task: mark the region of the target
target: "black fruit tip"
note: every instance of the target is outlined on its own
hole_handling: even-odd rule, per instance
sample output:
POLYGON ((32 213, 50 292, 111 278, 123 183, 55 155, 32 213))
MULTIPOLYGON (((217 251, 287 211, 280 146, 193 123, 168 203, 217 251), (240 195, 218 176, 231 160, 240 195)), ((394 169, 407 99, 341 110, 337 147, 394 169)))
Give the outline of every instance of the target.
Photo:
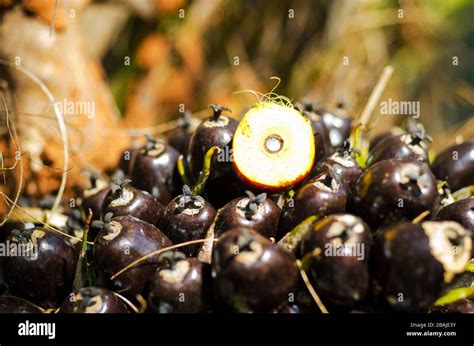
POLYGON ((68 218, 66 222, 66 227, 71 230, 75 230, 84 228, 83 227, 82 222, 82 214, 80 210, 78 209, 72 209, 71 214, 68 218))
POLYGON ((113 213, 111 212, 107 212, 109 213, 106 213, 102 220, 94 220, 91 224, 92 227, 95 228, 100 229, 104 229, 109 233, 113 232, 113 231, 110 226, 111 219, 113 218, 113 213))
POLYGON ((249 232, 246 228, 239 235, 236 241, 236 244, 239 250, 235 252, 235 255, 242 252, 253 252, 253 250, 250 245, 255 239, 252 234, 253 233, 249 232))
POLYGON ((231 111, 229 108, 222 106, 218 104, 210 104, 209 106, 213 111, 213 119, 214 121, 218 121, 222 112, 224 111, 231 112, 231 111))
POLYGON ((93 288, 86 290, 84 290, 81 294, 81 298, 78 303, 81 308, 85 309, 95 304, 95 301, 92 299, 94 298, 100 294, 100 292, 96 289, 91 289, 93 288))
POLYGON ((147 134, 145 136, 147 141, 143 149, 144 149, 145 154, 149 153, 150 151, 155 150, 159 152, 160 155, 164 150, 165 148, 165 144, 164 142, 161 138, 157 139, 156 139, 151 136, 147 134))
POLYGON ((259 206, 265 201, 267 197, 267 193, 258 194, 260 195, 255 195, 250 191, 246 191, 249 200, 246 206, 241 209, 245 212, 246 219, 251 220, 253 216, 257 213, 259 206))
POLYGON ((16 229, 13 229, 11 232, 12 235, 18 242, 23 243, 28 243, 31 239, 31 237, 35 229, 33 228, 29 228, 27 229, 20 230, 16 229))
POLYGON ((177 262, 184 260, 186 260, 187 257, 183 252, 179 251, 167 251, 160 255, 160 256, 158 260, 160 264, 164 267, 168 269, 174 270, 176 267, 177 262))
POLYGON ((187 185, 183 185, 183 194, 180 196, 178 204, 181 209, 198 209, 203 205, 205 201, 204 200, 201 196, 197 195, 193 195, 191 188, 187 185))
POLYGON ((127 186, 132 182, 130 179, 126 179, 120 180, 121 179, 116 179, 111 183, 111 187, 112 195, 114 198, 114 199, 119 197, 121 196, 124 189, 127 186))

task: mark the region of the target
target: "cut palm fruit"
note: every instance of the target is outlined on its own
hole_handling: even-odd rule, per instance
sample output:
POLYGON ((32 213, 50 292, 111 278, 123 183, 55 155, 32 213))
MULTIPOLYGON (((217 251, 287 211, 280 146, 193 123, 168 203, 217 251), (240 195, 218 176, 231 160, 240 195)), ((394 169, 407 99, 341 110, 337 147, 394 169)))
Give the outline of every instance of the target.
POLYGON ((315 152, 315 143, 310 122, 298 111, 291 107, 269 102, 262 102, 251 108, 243 117, 234 135, 233 144, 233 163, 240 177, 254 189, 270 192, 278 192, 286 190, 302 180, 309 174, 314 162, 315 152))

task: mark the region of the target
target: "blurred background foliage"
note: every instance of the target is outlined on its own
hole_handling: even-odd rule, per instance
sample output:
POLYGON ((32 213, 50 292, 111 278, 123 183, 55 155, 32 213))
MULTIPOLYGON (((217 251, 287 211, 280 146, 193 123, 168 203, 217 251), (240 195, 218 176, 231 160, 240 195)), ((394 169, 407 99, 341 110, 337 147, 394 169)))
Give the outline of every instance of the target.
MULTIPOLYGON (((460 125, 472 118, 474 98, 474 0, 431 0, 417 1, 373 0, 367 1, 329 0, 257 0, 194 0, 149 0, 149 9, 143 15, 133 5, 135 1, 99 2, 96 6, 133 6, 116 39, 102 58, 117 104, 133 126, 149 125, 177 116, 180 103, 190 110, 204 109, 210 102, 220 102, 231 107, 236 115, 257 100, 249 93, 234 94, 235 91, 250 89, 260 92, 269 92, 276 83, 269 78, 276 75, 282 79, 276 92, 295 100, 305 97, 327 104, 333 104, 343 100, 354 117, 359 114, 384 66, 392 63, 395 71, 382 99, 421 101, 421 119, 431 134, 443 136, 449 141, 460 125), (139 98, 152 97, 155 107, 148 108, 139 98), (131 56, 131 65, 123 65, 124 56, 131 56), (345 56, 348 61, 347 66, 343 62, 345 56)), ((406 119, 402 116, 379 116, 375 113, 373 127, 382 132, 393 123, 399 124, 406 119)), ((471 126, 465 126, 461 129, 463 136, 472 136, 473 122, 471 126)))

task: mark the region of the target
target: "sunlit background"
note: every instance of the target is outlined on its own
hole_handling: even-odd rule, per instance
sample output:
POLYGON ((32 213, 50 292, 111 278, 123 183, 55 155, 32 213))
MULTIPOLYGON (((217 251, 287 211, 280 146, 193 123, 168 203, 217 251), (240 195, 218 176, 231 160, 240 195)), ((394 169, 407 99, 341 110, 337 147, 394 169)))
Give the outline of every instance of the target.
MULTIPOLYGON (((474 135, 473 109, 474 99, 474 4, 473 0, 426 0, 422 1, 290 0, 126 0, 102 1, 68 0, 20 1, 0 0, 0 77, 11 122, 18 131, 24 159, 33 163, 25 166, 24 193, 31 195, 42 195, 57 191, 62 171, 68 170, 68 184, 72 184, 84 169, 105 170, 116 166, 121 151, 136 139, 142 139, 144 133, 163 135, 177 124, 173 121, 185 110, 193 111, 197 119, 209 115, 208 103, 220 103, 232 109, 232 116, 238 117, 259 98, 249 90, 259 93, 275 92, 296 101, 305 98, 326 106, 342 105, 353 119, 359 116, 385 66, 392 65, 394 72, 380 100, 419 101, 421 106, 421 120, 434 140, 431 147, 436 151, 458 140, 470 138, 474 135), (25 67, 45 85, 60 104, 85 102, 94 106, 94 117, 79 113, 64 114, 71 159, 66 168, 64 161, 64 143, 51 102, 37 83, 14 67, 25 67)), ((394 125, 402 125, 409 117, 402 115, 381 115, 378 104, 369 123, 370 137, 394 125)), ((6 111, 2 105, 4 143, 13 158, 15 150, 5 120, 6 111)), ((9 157, 5 151, 3 164, 8 164, 9 157)))

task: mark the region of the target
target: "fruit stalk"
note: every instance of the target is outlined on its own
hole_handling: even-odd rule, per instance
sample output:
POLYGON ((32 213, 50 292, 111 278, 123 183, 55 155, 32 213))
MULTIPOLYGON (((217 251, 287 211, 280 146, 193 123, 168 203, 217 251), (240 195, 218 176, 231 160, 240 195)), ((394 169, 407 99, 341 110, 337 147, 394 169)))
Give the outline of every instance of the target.
POLYGON ((89 266, 87 262, 87 256, 86 252, 88 243, 87 241, 89 232, 89 230, 93 215, 91 209, 89 209, 86 224, 84 230, 81 250, 77 264, 74 282, 73 283, 73 291, 77 291, 84 287, 90 286, 91 282, 90 281, 91 274, 89 271, 89 266))
POLYGON ((216 146, 212 146, 207 152, 204 159, 203 168, 196 182, 193 186, 192 191, 192 195, 200 195, 203 193, 205 186, 210 174, 211 168, 211 164, 214 153, 220 151, 220 148, 216 146))

